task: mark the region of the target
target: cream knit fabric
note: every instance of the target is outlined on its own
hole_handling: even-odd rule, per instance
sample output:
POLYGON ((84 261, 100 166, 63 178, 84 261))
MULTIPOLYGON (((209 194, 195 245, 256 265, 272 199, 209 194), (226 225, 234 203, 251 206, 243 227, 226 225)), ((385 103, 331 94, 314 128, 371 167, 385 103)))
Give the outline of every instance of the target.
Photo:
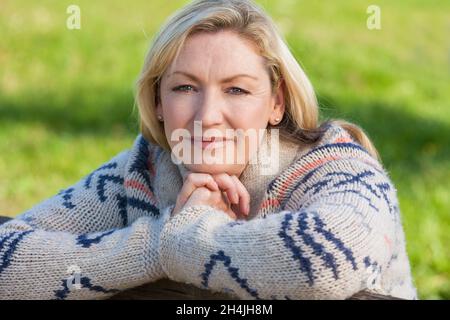
POLYGON ((224 213, 207 206, 186 207, 172 218, 170 214, 182 185, 186 170, 184 166, 173 164, 168 152, 138 136, 132 148, 119 154, 72 186, 39 204, 0 227, 0 299, 104 299, 122 290, 166 277, 214 291, 227 292, 244 299, 344 299, 363 289, 409 299, 416 299, 416 291, 413 285, 395 189, 381 166, 340 127, 330 126, 318 146, 306 148, 280 140, 280 169, 275 175, 260 175, 261 162, 272 160, 266 154, 257 153, 258 163, 247 165, 240 179, 251 194, 251 213, 248 221, 240 220, 234 221, 224 213))

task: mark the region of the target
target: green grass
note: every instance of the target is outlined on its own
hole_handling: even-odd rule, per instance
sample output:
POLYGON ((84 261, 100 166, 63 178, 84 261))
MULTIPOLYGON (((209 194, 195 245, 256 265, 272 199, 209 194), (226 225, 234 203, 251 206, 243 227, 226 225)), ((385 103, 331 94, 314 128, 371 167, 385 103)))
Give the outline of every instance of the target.
MULTIPOLYGON (((370 31, 366 28, 366 9, 373 1, 263 1, 259 2, 268 10, 285 34, 291 48, 313 82, 319 97, 323 118, 344 118, 360 124, 372 138, 398 190, 410 258, 416 285, 422 299, 450 299, 450 89, 450 3, 446 1, 376 1, 381 8, 382 30, 370 31)), ((167 16, 182 5, 185 1, 95 1, 76 1, 81 8, 82 30, 66 30, 66 8, 72 1, 41 1, 7 0, 0 3, 0 214, 14 216, 72 184, 120 151, 130 147, 138 131, 136 116, 133 112, 133 87, 151 38, 167 16)))

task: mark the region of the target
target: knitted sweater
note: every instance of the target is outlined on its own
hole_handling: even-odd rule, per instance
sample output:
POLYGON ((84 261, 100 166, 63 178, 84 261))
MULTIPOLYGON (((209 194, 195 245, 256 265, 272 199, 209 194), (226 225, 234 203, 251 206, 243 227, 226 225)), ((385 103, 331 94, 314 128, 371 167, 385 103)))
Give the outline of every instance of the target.
POLYGON ((250 216, 245 220, 234 220, 224 213, 206 205, 187 206, 174 216, 170 215, 182 186, 186 167, 172 163, 169 153, 138 135, 131 149, 123 151, 76 183, 13 219, 0 227, 0 299, 104 299, 120 291, 164 278, 219 292, 226 292, 242 299, 344 299, 362 290, 411 299, 416 299, 416 291, 413 285, 395 189, 382 167, 339 126, 330 126, 318 145, 307 147, 280 139, 279 171, 272 175, 263 175, 260 170, 266 161, 272 161, 268 154, 257 153, 257 161, 247 165, 240 179, 251 195, 250 216))

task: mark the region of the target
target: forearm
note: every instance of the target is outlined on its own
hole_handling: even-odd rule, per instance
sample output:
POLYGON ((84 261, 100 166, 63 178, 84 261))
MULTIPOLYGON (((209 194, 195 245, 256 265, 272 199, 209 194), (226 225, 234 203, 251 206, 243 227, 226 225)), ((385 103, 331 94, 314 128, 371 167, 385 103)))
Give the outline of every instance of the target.
MULTIPOLYGON (((334 223, 327 224, 316 212, 307 211, 277 213, 264 219, 256 219, 241 223, 235 222, 224 214, 205 206, 189 207, 170 220, 163 230, 161 242, 161 259, 164 270, 172 280, 194 284, 199 287, 216 291, 227 292, 231 290, 239 297, 245 299, 344 299, 363 289, 369 276, 365 264, 363 252, 382 265, 386 259, 382 251, 378 252, 381 238, 369 234, 345 235, 345 230, 358 227, 353 219, 336 220, 340 225, 338 230, 334 223)), ((342 215, 351 215, 351 212, 343 212, 342 215)))
POLYGON ((157 220, 151 217, 141 217, 128 227, 120 229, 113 229, 104 232, 78 235, 59 231, 47 231, 40 229, 34 229, 23 221, 14 220, 0 227, 0 299, 79 299, 106 298, 119 291, 162 278, 164 273, 159 262, 158 251, 160 230, 167 217, 163 215, 157 220), (74 288, 71 283, 80 284, 81 289, 74 288))

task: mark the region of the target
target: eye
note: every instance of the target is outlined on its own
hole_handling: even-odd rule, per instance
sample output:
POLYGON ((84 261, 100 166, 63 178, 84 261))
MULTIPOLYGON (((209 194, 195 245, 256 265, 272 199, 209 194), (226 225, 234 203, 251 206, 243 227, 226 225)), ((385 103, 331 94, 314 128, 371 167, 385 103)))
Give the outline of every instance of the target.
POLYGON ((178 86, 172 89, 174 91, 180 91, 185 92, 189 91, 194 90, 194 87, 191 85, 182 85, 178 86))
POLYGON ((236 87, 232 87, 230 91, 235 95, 245 95, 249 94, 249 92, 240 88, 236 87))

